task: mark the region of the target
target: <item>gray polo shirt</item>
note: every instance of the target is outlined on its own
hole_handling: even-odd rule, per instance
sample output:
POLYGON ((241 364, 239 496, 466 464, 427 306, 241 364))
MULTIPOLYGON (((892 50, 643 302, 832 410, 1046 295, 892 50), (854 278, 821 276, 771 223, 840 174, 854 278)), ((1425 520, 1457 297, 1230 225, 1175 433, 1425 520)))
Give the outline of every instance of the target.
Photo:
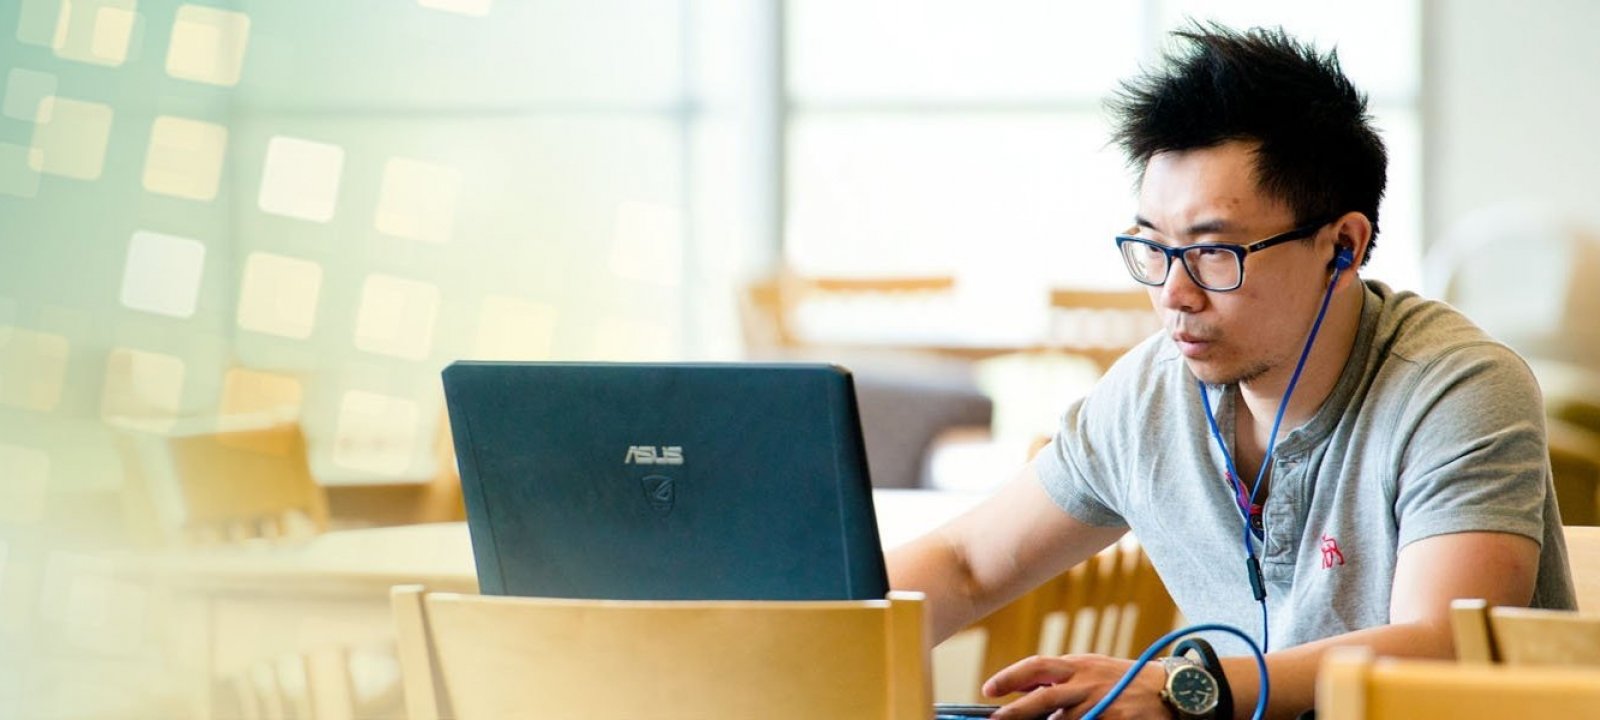
MULTIPOLYGON (((1327 400, 1306 425, 1280 433, 1263 513, 1265 538, 1258 549, 1266 582, 1271 648, 1282 648, 1387 622, 1398 549, 1423 538, 1464 531, 1497 531, 1523 535, 1542 543, 1534 607, 1573 608, 1575 604, 1548 460, 1540 391, 1525 362, 1448 306, 1368 280, 1359 328, 1350 359, 1327 400)), ((1244 559, 1241 519, 1224 475, 1224 459, 1210 435, 1195 381, 1170 340, 1158 333, 1119 361, 1089 395, 1069 407, 1053 442, 1035 463, 1043 486, 1059 506, 1081 521, 1102 526, 1127 526, 1138 537, 1188 621, 1229 623, 1261 642, 1261 610, 1251 595, 1244 559)), ((1209 388, 1224 436, 1231 444, 1236 386, 1209 388)), ((1222 634, 1209 639, 1230 654, 1248 652, 1242 642, 1222 634)))

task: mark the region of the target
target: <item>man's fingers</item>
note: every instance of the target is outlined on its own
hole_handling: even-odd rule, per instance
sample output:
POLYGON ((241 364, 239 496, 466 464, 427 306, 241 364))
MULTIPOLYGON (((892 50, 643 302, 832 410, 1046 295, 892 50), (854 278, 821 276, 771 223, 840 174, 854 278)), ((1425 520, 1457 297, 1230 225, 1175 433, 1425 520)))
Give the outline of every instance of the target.
POLYGON ((999 671, 985 682, 982 689, 983 694, 989 697, 998 697, 1017 692, 1027 692, 1038 688, 1063 682, 1071 677, 1072 673, 1069 662, 1060 657, 1033 656, 1017 662, 999 671))
POLYGON ((1023 697, 1002 707, 992 715, 992 720, 1030 720, 1047 716, 1065 718, 1077 716, 1071 713, 1087 700, 1087 688, 1069 684, 1057 684, 1038 688, 1023 697))

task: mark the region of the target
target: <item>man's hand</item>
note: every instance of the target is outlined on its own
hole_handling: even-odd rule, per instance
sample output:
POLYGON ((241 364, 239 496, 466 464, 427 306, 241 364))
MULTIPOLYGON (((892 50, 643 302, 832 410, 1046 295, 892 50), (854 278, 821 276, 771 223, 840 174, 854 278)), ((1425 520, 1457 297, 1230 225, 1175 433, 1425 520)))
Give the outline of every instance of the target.
MULTIPOLYGON (((1069 655, 1057 657, 1034 656, 1018 662, 1002 670, 985 682, 982 691, 988 697, 998 697, 1017 692, 1027 692, 1025 696, 997 710, 992 716, 994 720, 1013 720, 1049 716, 1052 720, 1080 718, 1099 702, 1132 666, 1132 661, 1097 655, 1069 655)), ((1165 684, 1165 672, 1159 663, 1147 663, 1121 695, 1103 714, 1103 718, 1169 720, 1172 714, 1160 697, 1165 684)))

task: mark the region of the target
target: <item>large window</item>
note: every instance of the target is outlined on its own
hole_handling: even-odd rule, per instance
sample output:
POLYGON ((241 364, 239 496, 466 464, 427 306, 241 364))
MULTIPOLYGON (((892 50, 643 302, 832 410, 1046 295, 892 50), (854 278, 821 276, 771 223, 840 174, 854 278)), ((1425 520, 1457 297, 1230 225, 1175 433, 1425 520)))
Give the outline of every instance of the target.
POLYGON ((997 0, 993 2, 869 0, 803 0, 790 3, 785 17, 787 130, 785 260, 797 273, 812 275, 954 275, 960 300, 983 327, 950 331, 993 332, 996 320, 1013 323, 1019 338, 1032 330, 1050 287, 1120 287, 1129 284, 1112 251, 1110 235, 1128 224, 1134 209, 1133 177, 1109 139, 1102 104, 1120 80, 1157 59, 1168 32, 1190 17, 1236 26, 1278 25, 1324 49, 1336 46, 1347 73, 1366 91, 1391 154, 1389 194, 1381 211, 1382 234, 1367 274, 1403 288, 1420 286, 1419 8, 1416 2, 1365 2, 1311 5, 1239 0, 1227 2, 1061 3, 1048 0, 997 0))

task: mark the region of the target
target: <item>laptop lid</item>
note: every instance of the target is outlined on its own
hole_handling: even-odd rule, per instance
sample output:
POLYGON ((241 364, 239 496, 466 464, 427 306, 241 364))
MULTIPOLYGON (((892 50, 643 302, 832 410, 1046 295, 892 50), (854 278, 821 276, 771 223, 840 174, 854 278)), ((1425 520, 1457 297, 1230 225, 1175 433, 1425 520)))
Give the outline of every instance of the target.
POLYGON ((840 367, 821 365, 560 363, 463 362, 445 368, 443 381, 457 455, 480 588, 484 594, 626 599, 880 599, 888 590, 851 375, 840 367))

